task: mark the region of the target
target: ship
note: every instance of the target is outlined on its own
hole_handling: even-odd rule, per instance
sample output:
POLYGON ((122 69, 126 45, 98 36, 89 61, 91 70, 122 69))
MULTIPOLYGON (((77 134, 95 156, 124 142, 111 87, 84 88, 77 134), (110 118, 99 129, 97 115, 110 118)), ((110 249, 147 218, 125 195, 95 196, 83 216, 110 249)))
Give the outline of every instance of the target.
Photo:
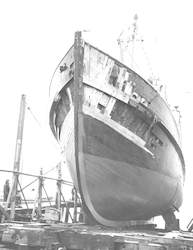
POLYGON ((75 187, 80 195, 85 213, 89 221, 95 224, 110 227, 121 227, 129 225, 129 221, 145 221, 156 216, 162 215, 167 221, 167 217, 173 216, 176 210, 179 210, 183 200, 183 189, 185 178, 185 165, 181 147, 181 137, 178 125, 167 102, 161 95, 159 90, 152 84, 128 66, 84 40, 81 31, 76 31, 74 39, 74 43, 56 68, 51 81, 49 93, 50 106, 49 113, 49 125, 55 138, 61 146, 69 170, 75 187))

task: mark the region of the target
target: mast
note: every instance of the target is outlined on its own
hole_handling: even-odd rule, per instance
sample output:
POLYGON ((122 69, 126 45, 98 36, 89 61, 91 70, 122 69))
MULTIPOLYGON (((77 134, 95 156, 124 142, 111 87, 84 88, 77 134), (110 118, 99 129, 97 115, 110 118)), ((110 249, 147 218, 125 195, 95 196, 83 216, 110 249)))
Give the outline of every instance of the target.
POLYGON ((121 62, 125 63, 124 62, 124 54, 123 56, 124 50, 123 52, 124 48, 124 42, 121 37, 122 37, 122 36, 124 32, 123 30, 119 37, 117 41, 118 41, 118 43, 120 51, 121 62))
POLYGON ((136 36, 138 27, 137 29, 137 20, 138 18, 137 13, 134 17, 133 29, 132 40, 132 49, 131 64, 131 69, 133 69, 134 55, 134 51, 136 36))
MULTIPOLYGON (((126 42, 125 39, 125 30, 123 30, 118 39, 118 43, 120 50, 120 54, 121 60, 124 64, 125 59, 124 61, 124 53, 127 49, 129 41, 130 42, 132 42, 131 60, 131 69, 133 69, 134 61, 134 51, 136 38, 137 32, 138 27, 137 26, 138 15, 137 14, 134 16, 133 29, 133 33, 130 35, 128 37, 126 33, 127 38, 126 36, 126 42)), ((130 29, 129 27, 128 31, 130 29)))
POLYGON ((15 153, 13 173, 13 180, 12 185, 8 199, 8 203, 9 203, 9 199, 11 195, 11 216, 10 214, 11 220, 14 220, 15 216, 15 205, 17 192, 18 186, 18 179, 19 175, 18 173, 20 170, 20 165, 21 155, 22 145, 23 135, 24 121, 26 105, 26 96, 24 95, 23 94, 21 98, 20 111, 18 125, 18 127, 16 143, 15 153))

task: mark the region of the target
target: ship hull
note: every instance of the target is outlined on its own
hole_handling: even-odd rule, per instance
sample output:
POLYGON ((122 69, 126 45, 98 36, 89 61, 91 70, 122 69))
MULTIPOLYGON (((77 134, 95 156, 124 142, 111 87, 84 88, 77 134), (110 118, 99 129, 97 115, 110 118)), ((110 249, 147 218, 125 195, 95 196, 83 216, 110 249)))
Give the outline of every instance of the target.
MULTIPOLYGON (((170 173, 166 174, 168 168, 177 164, 173 162, 172 151, 163 153, 164 157, 170 158, 167 166, 157 162, 152 155, 131 141, 125 138, 113 129, 106 125, 102 122, 87 115, 83 115, 82 122, 82 130, 81 135, 86 135, 81 137, 82 149, 78 155, 81 176, 80 180, 86 203, 95 220, 101 224, 113 227, 128 225, 130 220, 147 220, 155 216, 159 215, 172 208, 174 203, 176 207, 180 207, 182 200, 182 187, 176 177, 176 168, 170 169, 170 173)), ((65 138, 67 147, 66 154, 67 163, 74 183, 78 190, 79 190, 74 152, 74 145, 75 141, 74 134, 74 124, 71 123, 71 132, 69 138, 65 138)))
MULTIPOLYGON (((121 81, 123 86, 124 81, 120 79, 119 86, 108 86, 109 69, 113 60, 108 58, 99 69, 95 70, 94 67, 99 65, 98 60, 105 55, 96 49, 90 50, 90 46, 84 47, 80 41, 76 40, 75 45, 66 55, 58 67, 60 78, 59 83, 55 84, 56 88, 51 91, 56 94, 51 102, 50 125, 54 135, 64 148, 65 156, 74 184, 81 196, 85 212, 91 221, 107 226, 115 227, 129 225, 129 220, 146 220, 169 211, 173 211, 181 206, 183 198, 182 192, 184 181, 184 163, 179 141, 179 135, 176 124, 168 107, 159 94, 150 86, 131 71, 128 71, 130 76, 135 77, 135 84, 131 80, 127 89, 120 87, 121 81), (61 65, 70 65, 69 69, 62 75, 61 66, 61 65), (74 71, 72 75, 72 65, 74 65, 74 71), (131 86, 135 91, 129 90, 131 86)), ((53 82, 57 82, 59 78, 54 76, 53 82)))

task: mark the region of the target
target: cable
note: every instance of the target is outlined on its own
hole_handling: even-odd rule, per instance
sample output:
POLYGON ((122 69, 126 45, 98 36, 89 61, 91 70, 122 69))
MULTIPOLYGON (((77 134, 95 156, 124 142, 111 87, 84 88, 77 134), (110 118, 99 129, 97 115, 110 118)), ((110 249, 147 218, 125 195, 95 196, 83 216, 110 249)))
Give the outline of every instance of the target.
POLYGON ((141 45, 146 59, 149 66, 150 71, 152 75, 153 79, 155 79, 155 77, 153 73, 153 71, 151 67, 150 63, 148 59, 147 54, 143 45, 142 44, 143 41, 141 41, 141 45))
MULTIPOLYGON (((35 182, 40 178, 38 178, 36 179, 21 189, 23 190, 34 183, 35 182)), ((52 168, 43 175, 44 178, 46 174, 47 174, 56 168, 58 165, 56 165, 56 166, 52 168)))
MULTIPOLYGON (((141 75, 143 75, 143 74, 139 67, 136 63, 134 59, 133 60, 133 61, 135 65, 138 69, 141 75)), ((127 48, 127 52, 130 56, 132 59, 132 56, 128 49, 127 48)))
POLYGON ((33 117, 36 121, 37 123, 41 128, 42 130, 42 126, 41 125, 31 110, 27 102, 26 101, 27 107, 28 111, 29 110, 33 117))
POLYGON ((41 129, 46 139, 47 140, 58 150, 60 149, 53 143, 53 142, 49 140, 48 139, 45 134, 45 132, 42 127, 40 123, 34 114, 29 106, 29 105, 26 101, 27 108, 31 114, 32 116, 35 120, 41 129))

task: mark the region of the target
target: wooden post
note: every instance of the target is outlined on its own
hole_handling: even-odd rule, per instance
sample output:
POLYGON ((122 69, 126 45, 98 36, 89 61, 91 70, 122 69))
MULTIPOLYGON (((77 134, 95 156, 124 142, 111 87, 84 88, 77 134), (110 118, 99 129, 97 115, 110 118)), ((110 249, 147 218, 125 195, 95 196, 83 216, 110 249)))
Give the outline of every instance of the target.
POLYGON ((38 220, 41 216, 42 201, 42 193, 43 179, 43 168, 40 168, 39 184, 38 187, 38 205, 37 214, 38 220))
MULTIPOLYGON (((14 169, 12 181, 12 186, 10 190, 10 194, 8 198, 12 198, 11 199, 11 215, 10 213, 11 220, 14 220, 15 218, 15 205, 16 197, 18 186, 18 173, 16 173, 20 171, 20 163, 22 146, 23 134, 24 121, 26 105, 26 96, 24 95, 23 94, 21 98, 20 111, 19 118, 17 135, 16 144, 15 154, 14 163, 14 169)), ((8 199, 7 203, 9 203, 9 199, 8 199)), ((8 204, 7 205, 8 208, 8 204)))
POLYGON ((34 202, 34 206, 32 212, 32 218, 30 219, 34 220, 34 218, 36 210, 36 205, 38 201, 37 215, 37 219, 39 219, 41 216, 41 208, 42 198, 42 194, 43 178, 43 168, 40 168, 40 174, 39 178, 38 189, 36 195, 35 201, 34 202))
POLYGON ((74 209, 73 222, 76 223, 77 221, 77 191, 75 187, 74 188, 74 209))
POLYGON ((56 206, 59 211, 60 211, 61 207, 61 189, 62 185, 61 182, 62 177, 61 179, 62 176, 61 171, 61 164, 63 163, 59 163, 58 166, 58 174, 57 187, 56 202, 57 203, 56 206))
MULTIPOLYGON (((75 163, 77 176, 77 180, 80 194, 83 202, 84 204, 84 198, 81 181, 81 170, 79 164, 79 154, 80 146, 82 142, 81 138, 79 135, 81 129, 80 128, 82 125, 82 117, 83 113, 82 109, 83 101, 83 95, 84 91, 83 86, 83 49, 82 45, 83 41, 82 39, 82 35, 80 31, 79 31, 75 33, 74 52, 75 61, 74 82, 74 99, 76 100, 74 103, 74 122, 75 152, 75 163)), ((73 222, 76 222, 77 218, 77 192, 75 192, 74 211, 73 222)))
MULTIPOLYGON (((65 223, 68 223, 69 219, 70 212, 68 208, 68 204, 67 206, 66 204, 65 215, 65 223)), ((67 204, 67 202, 65 203, 67 204)))

